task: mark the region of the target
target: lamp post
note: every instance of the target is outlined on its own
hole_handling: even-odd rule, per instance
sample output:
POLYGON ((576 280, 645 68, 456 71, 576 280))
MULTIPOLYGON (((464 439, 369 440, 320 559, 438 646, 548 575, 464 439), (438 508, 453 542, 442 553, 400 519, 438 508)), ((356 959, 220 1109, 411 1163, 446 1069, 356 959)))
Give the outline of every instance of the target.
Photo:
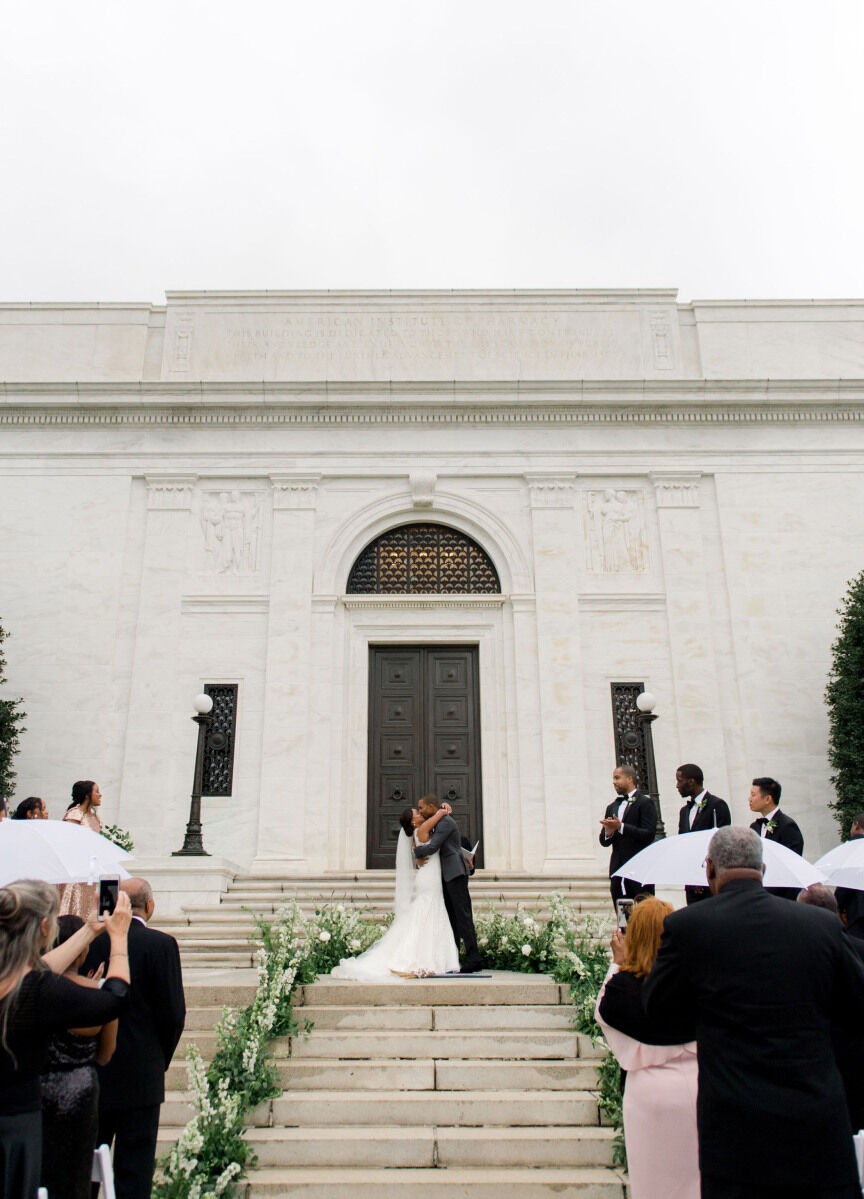
MULTIPOLYGON (((201 797, 203 782, 203 765, 206 731, 212 722, 213 698, 203 693, 197 696, 194 701, 196 715, 191 718, 198 726, 198 733, 194 774, 189 817, 182 849, 174 852, 171 856, 210 856, 203 847, 201 823, 201 797)), ((219 737, 218 733, 212 737, 219 737)))
POLYGON ((651 725, 658 717, 653 710, 657 701, 652 693, 644 691, 636 697, 636 718, 643 730, 648 792, 654 802, 658 819, 655 840, 664 839, 665 829, 662 817, 659 795, 651 725))

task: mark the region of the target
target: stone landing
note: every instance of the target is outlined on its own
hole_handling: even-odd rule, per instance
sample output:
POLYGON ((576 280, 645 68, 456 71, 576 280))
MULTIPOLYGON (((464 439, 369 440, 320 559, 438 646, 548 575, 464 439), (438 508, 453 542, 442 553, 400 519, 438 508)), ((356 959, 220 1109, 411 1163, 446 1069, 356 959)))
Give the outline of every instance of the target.
MULTIPOLYGON (((332 873, 289 878, 237 876, 216 904, 184 903, 177 915, 167 916, 157 911, 156 925, 177 938, 185 968, 252 967, 254 950, 250 943, 254 915, 270 917, 284 904, 295 900, 306 916, 329 901, 358 905, 376 920, 393 911, 394 871, 366 871, 358 873, 332 873)), ((599 875, 590 877, 535 875, 478 871, 469 884, 476 916, 490 904, 503 914, 512 914, 517 908, 542 909, 552 894, 562 894, 577 912, 611 914, 608 879, 599 875)))
MULTIPOLYGON (((625 1177, 612 1167, 612 1130, 601 1123, 595 1094, 598 1050, 570 1028, 572 1011, 560 986, 547 977, 494 972, 489 980, 399 980, 389 984, 361 984, 325 979, 303 989, 296 1012, 315 1026, 309 1036, 274 1043, 283 1094, 253 1112, 248 1136, 259 1162, 248 1178, 247 1199, 294 1197, 305 1199, 390 1199, 415 1193, 425 1199, 526 1199, 577 1196, 581 1199, 625 1199, 625 1177)), ((194 1040, 209 1057, 222 1003, 248 1003, 254 988, 251 971, 191 971, 188 981, 189 1024, 168 1079, 169 1093, 163 1106, 160 1150, 173 1140, 189 1112, 180 1090, 185 1085, 184 1046, 194 1040)))

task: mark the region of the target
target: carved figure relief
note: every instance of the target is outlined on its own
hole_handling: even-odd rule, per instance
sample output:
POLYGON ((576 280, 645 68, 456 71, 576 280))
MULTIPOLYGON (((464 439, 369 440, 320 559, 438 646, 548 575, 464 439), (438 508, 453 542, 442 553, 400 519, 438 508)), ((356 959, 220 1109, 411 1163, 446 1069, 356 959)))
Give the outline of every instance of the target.
POLYGON ((609 489, 585 492, 585 523, 588 569, 594 573, 643 573, 647 566, 647 552, 643 508, 643 494, 641 490, 609 489))
POLYGON ((202 500, 201 519, 205 552, 210 568, 219 573, 236 575, 254 573, 258 568, 261 521, 261 493, 233 490, 204 493, 202 500))

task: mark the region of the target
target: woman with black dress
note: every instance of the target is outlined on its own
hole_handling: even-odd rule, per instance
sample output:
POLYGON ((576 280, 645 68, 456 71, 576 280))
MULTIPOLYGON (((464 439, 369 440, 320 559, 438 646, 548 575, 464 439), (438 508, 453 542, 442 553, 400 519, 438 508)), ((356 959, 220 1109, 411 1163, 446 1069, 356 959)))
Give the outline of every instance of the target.
POLYGON ((67 1029, 100 1026, 116 1018, 124 1008, 129 988, 127 935, 132 913, 128 897, 121 891, 115 912, 101 923, 95 920, 84 925, 63 944, 40 958, 40 953, 55 940, 58 903, 57 888, 39 881, 21 880, 0 888, 0 1193, 22 1199, 35 1199, 40 1182, 42 1131, 40 1074, 44 1071, 50 1036, 67 1029), (102 989, 84 988, 60 976, 100 931, 108 931, 112 950, 102 989))
MULTIPOLYGON (((97 1143, 99 1087, 96 1065, 104 1065, 110 1060, 116 1046, 118 1020, 113 1020, 101 1027, 97 1026, 59 1031, 52 1036, 48 1046, 46 1071, 41 1075, 43 1140, 41 1184, 48 1190, 50 1199, 90 1199, 92 1156, 97 1143)), ((62 976, 85 988, 98 988, 99 983, 78 973, 88 955, 85 948, 62 976)), ((78 915, 59 916, 57 946, 62 945, 81 928, 84 922, 78 915)))

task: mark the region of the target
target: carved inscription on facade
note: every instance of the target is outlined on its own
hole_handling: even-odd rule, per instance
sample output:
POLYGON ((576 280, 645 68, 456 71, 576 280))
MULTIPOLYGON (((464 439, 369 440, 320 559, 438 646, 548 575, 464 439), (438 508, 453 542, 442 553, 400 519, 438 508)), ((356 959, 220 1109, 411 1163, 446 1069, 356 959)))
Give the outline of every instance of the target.
POLYGON ((585 492, 584 514, 587 567, 590 572, 599 574, 644 573, 648 564, 644 511, 644 498, 642 490, 608 489, 585 492))
POLYGON ((202 492, 200 519, 208 568, 215 573, 234 575, 252 574, 258 570, 261 532, 261 513, 262 497, 259 491, 242 491, 235 489, 202 492))

